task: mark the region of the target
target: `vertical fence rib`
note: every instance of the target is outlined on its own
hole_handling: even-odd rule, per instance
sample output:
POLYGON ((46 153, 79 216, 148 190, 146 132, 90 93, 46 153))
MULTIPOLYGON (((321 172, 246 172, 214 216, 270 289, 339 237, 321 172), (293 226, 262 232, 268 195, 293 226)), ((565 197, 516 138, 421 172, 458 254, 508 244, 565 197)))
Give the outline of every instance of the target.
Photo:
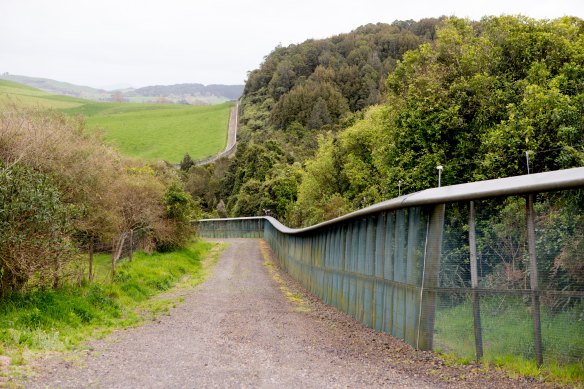
POLYGON ((532 307, 532 315, 534 335, 535 351, 536 360, 538 365, 542 365, 543 361, 543 351, 541 333, 540 308, 537 260, 536 256, 535 227, 534 194, 528 194, 526 201, 526 215, 528 242, 528 248, 530 267, 530 280, 532 307))
POLYGON ((429 289, 426 291, 422 291, 422 297, 420 317, 420 333, 418 341, 418 348, 422 350, 433 350, 433 340, 435 316, 437 297, 435 289, 438 287, 438 278, 441 252, 442 240, 445 212, 445 204, 439 204, 434 206, 430 214, 427 242, 426 253, 424 260, 424 271, 423 288, 429 289))
POLYGON ((482 332, 480 310, 480 298, 476 289, 478 288, 478 272, 477 259, 476 242, 475 219, 475 208, 474 201, 470 201, 469 212, 469 247, 470 257, 472 298, 473 308, 474 335, 475 341, 476 360, 480 360, 483 356, 483 351, 482 332))

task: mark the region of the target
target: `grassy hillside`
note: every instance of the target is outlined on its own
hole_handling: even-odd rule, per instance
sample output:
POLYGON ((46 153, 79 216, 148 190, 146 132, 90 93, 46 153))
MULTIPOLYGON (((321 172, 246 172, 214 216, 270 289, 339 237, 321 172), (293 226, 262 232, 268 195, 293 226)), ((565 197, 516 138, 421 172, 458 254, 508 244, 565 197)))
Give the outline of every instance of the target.
POLYGON ((34 106, 59 110, 71 115, 83 114, 87 119, 88 127, 92 129, 103 128, 105 140, 115 145, 124 154, 149 160, 165 160, 175 163, 179 162, 186 152, 194 159, 203 158, 220 152, 226 146, 226 135, 231 103, 210 106, 196 107, 185 105, 170 105, 127 103, 102 103, 64 96, 53 95, 28 86, 8 81, 0 80, 0 108, 11 103, 28 107, 34 106))
POLYGON ((65 96, 52 95, 46 92, 21 84, 4 80, 0 80, 0 108, 12 103, 21 106, 31 107, 36 106, 49 109, 65 109, 78 107, 88 102, 84 100, 65 96))
POLYGON ((226 142, 226 134, 229 118, 229 114, 232 104, 228 103, 217 105, 198 107, 175 105, 154 105, 131 103, 93 103, 89 106, 84 106, 67 110, 67 112, 93 112, 91 116, 87 116, 87 122, 90 127, 101 127, 105 129, 105 140, 117 146, 122 153, 149 160, 157 160, 162 159, 172 162, 179 162, 186 153, 190 154, 192 158, 199 159, 215 154, 224 149, 226 142))

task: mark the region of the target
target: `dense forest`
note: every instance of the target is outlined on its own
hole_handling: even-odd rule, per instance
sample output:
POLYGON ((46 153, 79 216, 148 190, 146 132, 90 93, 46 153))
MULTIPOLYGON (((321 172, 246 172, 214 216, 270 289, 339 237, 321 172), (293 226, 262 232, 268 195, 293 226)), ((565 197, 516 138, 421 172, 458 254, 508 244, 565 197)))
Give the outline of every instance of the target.
MULTIPOLYGON (((304 161, 314 155, 318 147, 318 137, 329 132, 336 133, 350 126, 363 117, 363 110, 367 107, 384 102, 387 92, 386 79, 406 52, 434 39, 437 25, 444 19, 425 19, 418 22, 408 21, 363 26, 350 33, 321 40, 309 40, 301 44, 277 48, 267 56, 260 68, 250 72, 241 101, 241 123, 238 139, 238 149, 234 159, 209 166, 192 168, 186 178, 188 190, 201 201, 204 210, 222 215, 248 216, 267 213, 286 220, 297 197, 304 161)), ((343 210, 334 210, 335 215, 343 210)))
POLYGON ((436 165, 444 165, 443 184, 452 184, 527 173, 526 154, 529 159, 531 173, 582 165, 584 138, 584 21, 570 16, 550 21, 517 16, 484 17, 478 22, 455 18, 430 19, 363 26, 350 33, 275 49, 258 69, 250 72, 242 99, 241 127, 238 150, 233 159, 205 167, 194 167, 186 174, 187 188, 208 212, 219 215, 242 216, 270 214, 293 226, 309 225, 398 195, 398 185, 404 194, 436 186, 436 165))

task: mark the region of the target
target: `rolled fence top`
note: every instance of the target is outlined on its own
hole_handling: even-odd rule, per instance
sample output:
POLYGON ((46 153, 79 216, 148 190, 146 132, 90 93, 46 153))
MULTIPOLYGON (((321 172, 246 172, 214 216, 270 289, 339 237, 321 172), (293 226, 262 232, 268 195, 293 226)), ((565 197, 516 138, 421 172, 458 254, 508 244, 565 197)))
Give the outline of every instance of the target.
POLYGON ((428 189, 381 202, 336 218, 305 228, 295 229, 287 227, 274 218, 267 216, 232 218, 206 219, 198 220, 202 222, 211 221, 245 220, 262 219, 269 221, 280 232, 288 234, 301 234, 345 221, 385 211, 417 206, 430 205, 462 201, 469 201, 504 196, 518 195, 584 187, 584 167, 518 176, 467 183, 428 189))

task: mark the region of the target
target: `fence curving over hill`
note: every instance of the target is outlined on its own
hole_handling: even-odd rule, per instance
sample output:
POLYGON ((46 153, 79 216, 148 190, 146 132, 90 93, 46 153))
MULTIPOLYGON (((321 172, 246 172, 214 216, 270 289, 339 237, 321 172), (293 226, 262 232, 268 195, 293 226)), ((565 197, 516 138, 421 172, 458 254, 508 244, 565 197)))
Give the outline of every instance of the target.
POLYGON ((221 153, 200 160, 194 161, 195 165, 200 166, 209 164, 214 162, 222 158, 229 157, 236 149, 237 130, 239 125, 239 110, 240 104, 239 99, 233 108, 231 109, 227 132, 227 143, 225 148, 221 153))
POLYGON ((282 267, 316 296, 376 330, 387 332, 422 350, 438 350, 469 358, 498 357, 510 354, 536 359, 540 365, 544 360, 563 364, 584 362, 584 182, 584 167, 565 170, 492 180, 430 189, 393 199, 308 228, 290 229, 271 217, 202 220, 197 222, 198 234, 203 237, 225 238, 236 237, 263 238, 268 241, 282 267))

